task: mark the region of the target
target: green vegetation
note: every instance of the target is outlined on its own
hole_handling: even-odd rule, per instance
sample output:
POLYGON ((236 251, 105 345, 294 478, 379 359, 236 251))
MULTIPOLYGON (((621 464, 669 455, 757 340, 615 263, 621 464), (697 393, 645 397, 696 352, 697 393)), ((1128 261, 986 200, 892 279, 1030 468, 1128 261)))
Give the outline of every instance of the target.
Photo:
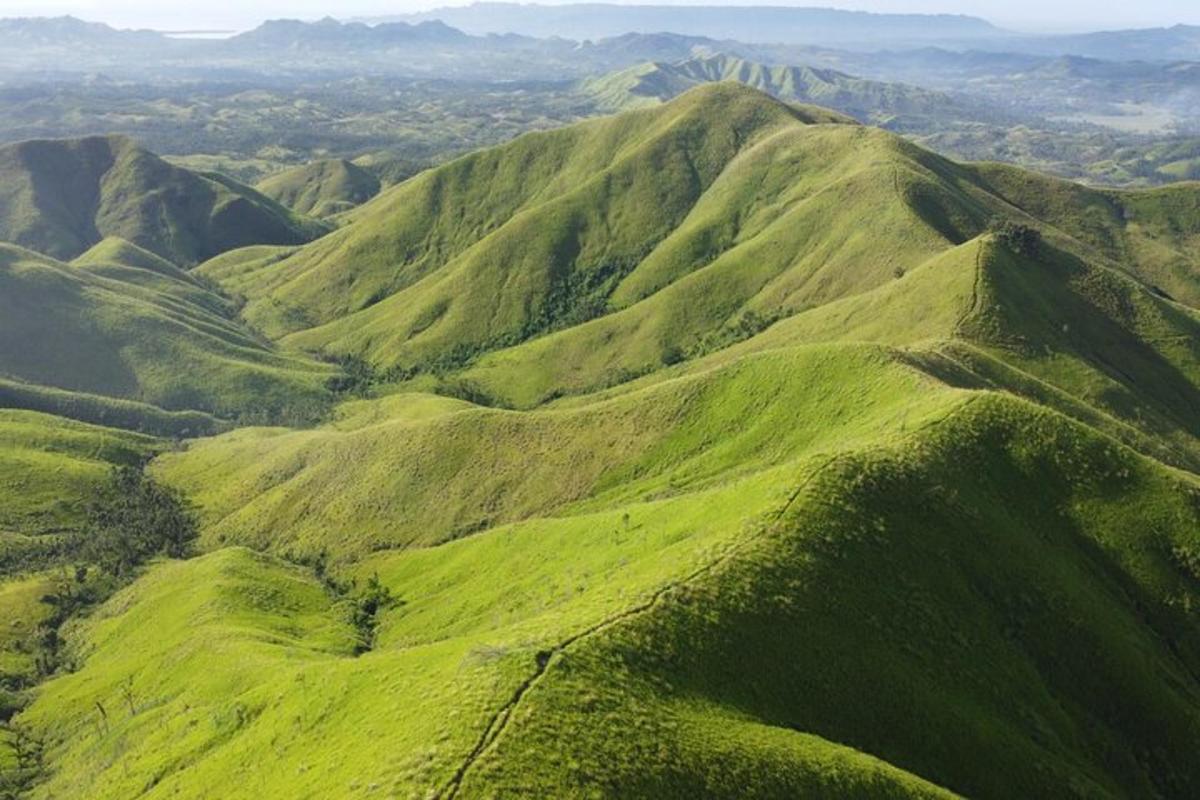
POLYGON ((911 128, 919 118, 955 119, 983 113, 966 102, 941 93, 903 84, 867 80, 833 70, 801 66, 766 65, 726 54, 697 57, 675 63, 655 62, 637 65, 610 75, 582 80, 579 90, 594 98, 599 108, 610 111, 623 110, 667 101, 699 85, 721 81, 735 81, 784 100, 825 106, 866 121, 881 123, 896 122, 898 118, 911 128))
POLYGON ((88 500, 84 535, 73 546, 85 560, 118 577, 123 577, 150 558, 159 555, 180 559, 190 553, 196 534, 196 523, 182 495, 149 479, 140 467, 122 466, 113 469, 110 479, 88 500))
MULTIPOLYGON (((307 359, 277 352, 234 320, 228 302, 180 272, 90 260, 73 266, 9 245, 0 245, 0 373, 28 384, 38 384, 72 392, 120 398, 172 410, 194 410, 221 416, 302 419, 320 415, 325 405, 324 383, 334 369, 307 359)), ((108 415, 98 408, 100 403, 27 390, 25 406, 65 413, 65 406, 89 406, 80 416, 116 425, 131 419, 136 427, 158 428, 168 422, 182 434, 184 419, 148 413, 145 426, 136 423, 141 414, 129 406, 111 406, 108 415)), ((201 430, 214 427, 212 420, 192 418, 201 430)))
POLYGON ((0 299, 25 291, 41 314, 0 317, 60 365, 41 374, 11 345, 0 364, 27 405, 176 436, 176 416, 117 396, 252 422, 252 408, 276 408, 268 426, 210 429, 179 444, 24 410, 0 417, 2 540, 15 548, 53 543, 6 572, 0 602, 23 620, 0 643, 12 681, 0 776, 28 798, 387 797, 537 797, 1194 798, 1200 786, 1200 337, 1197 187, 1131 192, 1094 190, 996 165, 961 165, 831 112, 791 105, 725 81, 653 107, 511 142, 420 173, 340 217, 341 228, 314 243, 230 250, 185 273, 124 241, 108 240, 69 264, 10 247, 0 299), (86 360, 70 362, 61 341, 88 342, 86 360), (285 410, 301 400, 318 410, 297 423, 285 410), (187 403, 149 390, 192 386, 187 403), (179 342, 164 353, 137 350, 149 340, 179 342), (137 381, 107 384, 121 363, 137 381))
POLYGON ((379 178, 365 168, 346 160, 325 160, 297 167, 271 176, 257 184, 256 188, 264 195, 301 214, 324 218, 347 211, 370 199, 380 191, 381 185, 379 178))
POLYGON ((173 166, 121 137, 91 137, 82 139, 31 141, 0 147, 0 239, 62 259, 74 258, 110 235, 119 237, 179 265, 189 266, 232 248, 260 243, 293 244, 308 241, 324 232, 322 225, 297 216, 245 186, 217 174, 198 174, 173 166))
POLYGON ((53 541, 56 534, 81 530, 84 505, 103 481, 111 465, 137 465, 161 447, 159 441, 146 436, 82 423, 35 412, 5 409, 0 412, 0 561, 5 573, 18 563, 23 552, 40 550, 39 542, 53 541))

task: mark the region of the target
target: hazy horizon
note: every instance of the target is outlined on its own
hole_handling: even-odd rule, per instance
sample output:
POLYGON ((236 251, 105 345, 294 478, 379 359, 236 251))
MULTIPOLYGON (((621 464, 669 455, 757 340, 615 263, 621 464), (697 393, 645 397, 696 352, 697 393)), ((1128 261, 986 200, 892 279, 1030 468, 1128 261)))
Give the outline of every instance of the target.
MULTIPOLYGON (((448 5, 469 5, 471 0, 342 0, 336 3, 323 0, 262 0, 258 2, 198 4, 145 0, 6 0, 0 7, 0 17, 70 15, 115 26, 169 30, 248 29, 268 19, 286 18, 311 19, 333 16, 343 19, 415 12, 448 5)), ((1149 0, 1138 4, 1096 12, 1094 4, 1086 0, 1067 0, 1050 4, 1036 0, 861 0, 846 2, 790 3, 767 0, 729 0, 725 2, 668 2, 644 4, 697 5, 780 5, 833 8, 884 13, 931 13, 962 14, 980 17, 1002 27, 1029 32, 1093 31, 1121 27, 1155 27, 1179 24, 1200 24, 1200 4, 1185 4, 1176 0, 1149 0)), ((548 4, 568 4, 550 0, 542 0, 548 4)))

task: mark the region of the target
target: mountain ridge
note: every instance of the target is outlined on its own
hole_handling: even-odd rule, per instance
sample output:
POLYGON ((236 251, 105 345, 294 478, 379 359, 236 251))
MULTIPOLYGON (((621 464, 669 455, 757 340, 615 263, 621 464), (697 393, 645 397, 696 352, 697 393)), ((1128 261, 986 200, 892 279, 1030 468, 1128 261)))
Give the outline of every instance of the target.
POLYGON ((29 141, 0 146, 0 172, 5 178, 0 195, 0 238, 60 258, 73 259, 108 236, 118 236, 180 266, 190 267, 231 248, 260 243, 296 244, 313 239, 327 230, 321 223, 305 220, 243 185, 221 175, 196 173, 171 165, 122 136, 95 136, 76 139, 29 141))

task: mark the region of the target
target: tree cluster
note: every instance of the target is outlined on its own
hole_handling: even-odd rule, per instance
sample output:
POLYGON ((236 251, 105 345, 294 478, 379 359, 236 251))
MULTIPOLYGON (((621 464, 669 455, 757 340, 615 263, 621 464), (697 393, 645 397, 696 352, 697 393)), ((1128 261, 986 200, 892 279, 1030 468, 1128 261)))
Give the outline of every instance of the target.
POLYGON ((1038 254, 1041 242, 1041 234, 1035 227, 1005 219, 992 224, 991 231, 999 243, 1008 249, 1020 255, 1032 258, 1038 254))
POLYGON ((86 507, 86 525, 75 551, 80 558, 117 577, 127 576, 136 566, 157 555, 179 558, 186 556, 197 536, 197 526, 194 514, 184 498, 177 492, 156 482, 137 467, 122 466, 114 468, 109 480, 97 492, 86 507))

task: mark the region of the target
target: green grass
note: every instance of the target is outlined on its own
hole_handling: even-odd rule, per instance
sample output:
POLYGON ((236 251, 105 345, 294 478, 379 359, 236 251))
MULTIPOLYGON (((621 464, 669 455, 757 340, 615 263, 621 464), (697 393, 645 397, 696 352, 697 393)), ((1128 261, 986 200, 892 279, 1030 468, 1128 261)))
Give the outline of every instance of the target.
MULTIPOLYGON (((180 273, 115 239, 69 265, 9 250, 12 285, 79 286, 42 295, 56 328, 90 319, 62 299, 79 296, 83 308, 133 305, 188 324, 193 347, 216 337, 243 343, 236 364, 273 365, 315 391, 333 370, 279 345, 369 361, 366 375, 317 427, 240 427, 163 451, 149 466, 156 478, 194 501, 201 520, 201 556, 152 564, 132 585, 63 631, 76 671, 49 679, 17 721, 45 740, 46 773, 31 797, 791 797, 1190 798, 1200 794, 1200 352, 1191 217, 1196 190, 1098 192, 1001 168, 955 164, 874 129, 790 107, 739 86, 714 83, 661 106, 530 137, 422 173, 361 206, 326 238, 304 247, 270 245, 223 253, 192 273, 180 273), (356 594, 377 578, 398 601, 378 610, 371 647, 360 654, 356 594), (989 231, 996 217, 1035 227, 1041 243, 1023 254, 989 231)), ((107 463, 149 452, 160 443, 25 411, 0 421, 0 460, 11 457, 7 542, 71 521, 73 498, 107 463)), ((228 361, 205 374, 205 387, 244 405, 298 394, 290 380, 231 391, 228 361)), ((138 339, 92 353, 55 374, 109 376, 96 352, 127 358, 138 339)), ((172 386, 198 372, 187 360, 148 353, 147 371, 183 365, 172 386)), ((30 401, 105 411, 102 397, 30 401)))
POLYGON ((252 189, 214 173, 201 174, 171 165, 122 137, 90 137, 81 139, 28 141, 0 148, 0 186, 0 240, 15 243, 60 259, 73 259, 110 235, 120 237, 176 264, 188 267, 230 249, 260 243, 295 244, 311 240, 326 230, 323 225, 290 212, 252 189))
MULTIPOLYGON (((456 392, 524 409, 561 396, 606 388, 738 340, 745 319, 772 320, 808 314, 817 338, 829 338, 826 321, 851 307, 830 304, 869 295, 888 309, 867 338, 903 345, 914 339, 906 318, 926 313, 927 291, 918 285, 907 298, 871 293, 955 251, 1002 217, 1039 226, 1051 246, 1098 269, 1122 270, 1166 298, 1194 306, 1196 186, 1134 192, 1094 190, 1000 166, 957 165, 887 133, 785 105, 736 83, 709 83, 663 105, 518 140, 425 172, 360 208, 341 230, 303 249, 230 253, 199 271, 247 301, 246 319, 286 345, 336 356, 359 356, 395 376, 417 372, 456 373, 456 392)), ((954 335, 942 324, 933 337, 954 335)), ((953 311, 939 296, 937 309, 953 311)))
POLYGON ((208 414, 189 411, 166 411, 151 405, 96 395, 61 390, 0 379, 0 407, 35 411, 97 425, 140 432, 155 436, 174 438, 209 435, 227 429, 228 424, 208 414))
POLYGON ((159 566, 76 632, 91 654, 81 671, 49 683, 22 721, 49 732, 56 773, 34 796, 52 796, 67 787, 96 796, 248 796, 255 793, 420 794, 452 782, 465 763, 460 795, 739 797, 811 792, 858 796, 949 796, 941 787, 972 796, 1059 797, 1064 791, 1114 796, 1184 795, 1199 778, 1187 753, 1200 724, 1200 690, 1193 673, 1200 651, 1195 615, 1200 583, 1179 553, 1198 551, 1197 486, 1060 416, 1000 395, 952 395, 959 399, 910 433, 833 456, 816 454, 688 493, 502 526, 441 547, 377 554, 355 568, 360 576, 376 574, 406 602, 385 614, 376 649, 354 660, 341 648, 334 600, 294 569, 234 548, 190 562, 159 566), (517 696, 495 739, 485 737, 488 720, 517 696), (120 686, 134 686, 135 711, 124 710, 120 686), (108 731, 97 722, 96 700, 110 710, 108 731))
POLYGON ((42 602, 42 597, 51 589, 53 578, 43 573, 26 577, 10 578, 0 581, 0 619, 4 619, 0 626, 0 696, 13 686, 35 681, 37 674, 34 651, 34 635, 39 624, 49 616, 51 608, 42 602))
POLYGON ((0 416, 0 532, 19 533, 28 536, 78 528, 80 507, 91 489, 106 479, 110 465, 139 463, 161 447, 160 441, 147 436, 86 424, 35 412, 3 409, 0 416))
POLYGON ((346 160, 326 160, 314 162, 271 175, 257 184, 255 188, 264 195, 297 213, 319 218, 334 216, 359 206, 377 194, 381 188, 379 179, 365 168, 346 160))
POLYGON ((896 355, 879 347, 843 346, 786 350, 747 359, 571 409, 516 413, 410 396, 354 404, 350 419, 313 430, 246 429, 189 444, 184 451, 159 458, 154 473, 193 498, 207 524, 203 536, 210 546, 231 543, 313 554, 325 548, 338 557, 360 555, 380 547, 441 542, 499 523, 569 507, 594 508, 620 501, 666 496, 764 468, 809 450, 863 441, 891 428, 915 425, 953 399, 955 391, 927 392, 932 379, 898 362, 896 355))
POLYGON ((10 245, 0 245, 0 373, 25 383, 155 405, 165 409, 202 411, 219 416, 238 416, 254 413, 269 419, 290 413, 299 418, 325 405, 324 382, 335 370, 302 357, 280 353, 232 319, 222 299, 182 277, 137 267, 99 268, 93 263, 73 267, 10 245))

